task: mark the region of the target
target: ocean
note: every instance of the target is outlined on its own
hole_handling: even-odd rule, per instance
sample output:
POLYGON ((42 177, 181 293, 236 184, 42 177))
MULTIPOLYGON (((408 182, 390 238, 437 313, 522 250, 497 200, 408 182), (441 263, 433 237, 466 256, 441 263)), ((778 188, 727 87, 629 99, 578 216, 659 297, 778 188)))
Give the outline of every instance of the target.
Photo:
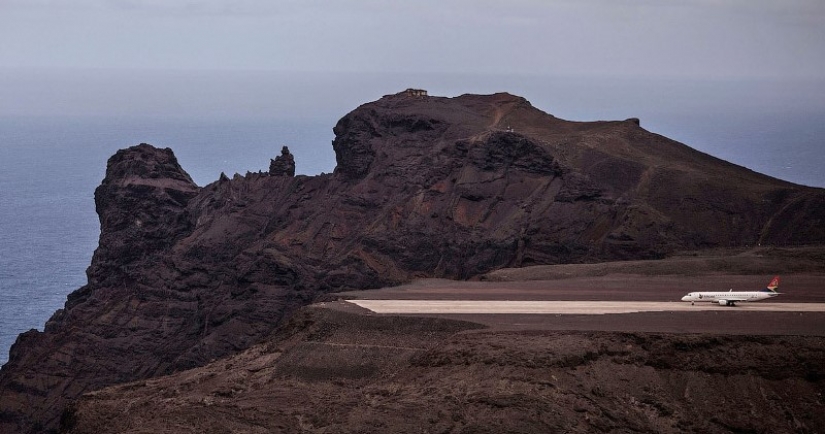
POLYGON ((0 366, 7 361, 8 351, 18 334, 31 329, 42 330, 46 320, 64 304, 68 294, 86 283, 86 272, 100 232, 92 194, 105 175, 106 161, 116 150, 143 142, 173 149, 181 165, 201 187, 218 179, 220 173, 233 174, 268 170, 269 162, 286 144, 295 156, 297 173, 310 175, 333 171, 335 163, 332 128, 340 117, 360 104, 406 87, 428 87, 431 95, 454 96, 465 92, 490 93, 503 89, 528 98, 534 106, 564 119, 581 120, 641 118, 641 126, 715 156, 785 180, 825 188, 825 121, 825 101, 820 87, 786 86, 775 83, 705 83, 633 80, 595 86, 584 79, 486 77, 474 79, 403 75, 386 78, 346 76, 342 83, 327 77, 293 77, 297 84, 282 76, 243 76, 242 97, 234 98, 222 83, 237 83, 227 78, 203 78, 190 90, 180 77, 160 79, 157 87, 143 84, 143 92, 123 88, 123 80, 107 86, 96 83, 94 98, 83 96, 76 89, 83 80, 63 77, 56 82, 70 90, 36 94, 24 79, 0 75, 0 84, 11 84, 0 92, 0 343, 0 366), (124 103, 110 108, 100 99, 139 102, 136 109, 124 103), (218 88, 215 100, 202 95, 218 88), (200 104, 183 103, 193 98, 200 104))

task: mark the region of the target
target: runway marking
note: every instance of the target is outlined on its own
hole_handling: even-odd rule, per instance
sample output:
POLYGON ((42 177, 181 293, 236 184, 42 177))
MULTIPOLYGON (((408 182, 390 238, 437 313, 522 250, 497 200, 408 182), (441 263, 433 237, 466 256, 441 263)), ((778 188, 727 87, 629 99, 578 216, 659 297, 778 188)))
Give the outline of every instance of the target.
POLYGON ((502 301, 480 300, 347 300, 351 303, 380 314, 568 314, 572 315, 591 314, 610 314, 671 311, 677 312, 706 311, 711 309, 715 311, 749 311, 768 312, 772 311, 811 312, 825 312, 825 303, 769 303, 765 302, 749 303, 739 303, 734 307, 721 306, 716 303, 698 303, 694 305, 682 301, 664 302, 591 301, 502 301))

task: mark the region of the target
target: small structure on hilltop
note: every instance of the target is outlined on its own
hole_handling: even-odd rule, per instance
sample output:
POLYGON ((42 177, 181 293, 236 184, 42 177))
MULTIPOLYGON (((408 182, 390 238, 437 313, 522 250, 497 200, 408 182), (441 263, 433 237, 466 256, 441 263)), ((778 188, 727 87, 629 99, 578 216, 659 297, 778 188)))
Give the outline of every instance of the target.
POLYGON ((427 91, 422 89, 418 89, 408 88, 403 93, 404 95, 412 97, 424 97, 428 96, 427 91))
POLYGON ((295 162, 294 157, 289 151, 287 146, 283 146, 280 157, 279 155, 273 160, 271 160, 269 171, 269 176, 286 176, 293 177, 295 174, 295 162))

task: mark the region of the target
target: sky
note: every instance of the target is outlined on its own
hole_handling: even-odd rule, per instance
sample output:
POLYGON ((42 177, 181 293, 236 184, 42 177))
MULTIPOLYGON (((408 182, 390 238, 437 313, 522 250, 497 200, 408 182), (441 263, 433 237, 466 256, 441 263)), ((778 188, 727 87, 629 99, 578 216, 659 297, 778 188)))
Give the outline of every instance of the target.
POLYGON ((679 78, 823 78, 825 72, 825 2, 818 0, 435 0, 406 1, 368 0, 198 0, 0 0, 0 69, 108 69, 339 72, 497 74, 679 78))
POLYGON ((506 91, 526 98, 535 106, 560 118, 581 121, 641 118, 642 127, 749 168, 810 185, 825 185, 820 168, 825 162, 820 124, 825 112, 825 0, 231 0, 0 0, 0 118, 78 116, 102 119, 153 119, 294 121, 315 125, 328 135, 338 119, 359 105, 410 87, 425 88, 435 97, 506 91), (787 161, 777 165, 775 155, 787 161))

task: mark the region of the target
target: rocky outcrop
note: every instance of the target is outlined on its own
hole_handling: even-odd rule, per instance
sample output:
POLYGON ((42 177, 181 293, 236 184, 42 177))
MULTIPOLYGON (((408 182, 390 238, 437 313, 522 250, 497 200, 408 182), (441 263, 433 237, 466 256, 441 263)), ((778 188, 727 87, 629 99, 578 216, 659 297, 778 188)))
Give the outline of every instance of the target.
MULTIPOLYGON (((21 432, 56 427, 63 407, 81 393, 112 384, 158 376, 198 366, 249 347, 271 333, 285 316, 323 292, 378 287, 421 277, 469 278, 501 267, 624 259, 660 258, 677 249, 793 242, 822 243, 824 192, 773 179, 724 162, 642 129, 636 122, 567 122, 535 109, 526 99, 506 94, 444 98, 398 94, 362 106, 343 117, 334 128, 335 174, 315 176, 272 176, 250 172, 197 188, 169 151, 141 145, 118 152, 108 163, 106 177, 94 195, 101 222, 101 241, 88 270, 88 284, 70 295, 65 308, 54 315, 43 333, 33 331, 20 336, 0 374, 0 431, 21 432)), ((286 149, 273 163, 272 175, 290 175, 292 158, 286 149)))
POLYGON ((127 150, 118 151, 108 162, 106 176, 95 192, 95 202, 101 228, 99 246, 94 255, 88 274, 90 287, 103 287, 125 285, 146 278, 139 273, 131 273, 134 263, 164 252, 178 240, 189 234, 194 227, 186 208, 188 202, 198 193, 198 188, 188 175, 179 165, 171 149, 157 149, 145 143, 127 150))
POLYGON ((295 162, 294 157, 290 152, 287 146, 284 146, 281 151, 281 155, 270 161, 269 174, 272 176, 287 176, 291 177, 295 175, 295 162))

